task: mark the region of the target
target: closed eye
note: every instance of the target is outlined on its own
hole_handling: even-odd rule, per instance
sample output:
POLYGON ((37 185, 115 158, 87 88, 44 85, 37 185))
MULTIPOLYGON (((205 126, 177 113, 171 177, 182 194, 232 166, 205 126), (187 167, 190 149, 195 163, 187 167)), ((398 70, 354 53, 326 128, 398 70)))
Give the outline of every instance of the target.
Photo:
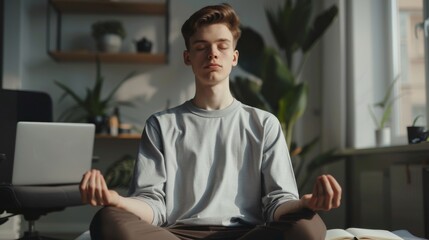
POLYGON ((196 48, 194 49, 198 51, 205 50, 207 47, 204 45, 197 45, 193 48, 196 48))
POLYGON ((222 50, 226 50, 230 48, 230 45, 227 43, 220 43, 218 46, 218 48, 222 50))

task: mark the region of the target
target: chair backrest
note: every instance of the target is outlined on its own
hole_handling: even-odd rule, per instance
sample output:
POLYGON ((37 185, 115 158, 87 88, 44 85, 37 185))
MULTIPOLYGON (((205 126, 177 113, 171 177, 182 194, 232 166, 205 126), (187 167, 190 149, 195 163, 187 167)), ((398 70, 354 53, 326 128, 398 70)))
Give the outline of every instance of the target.
POLYGON ((0 159, 0 183, 4 184, 11 183, 12 176, 16 131, 16 126, 18 121, 26 121, 49 122, 53 121, 52 108, 52 100, 48 94, 41 92, 0 89, 0 154, 5 154, 4 159, 0 159))

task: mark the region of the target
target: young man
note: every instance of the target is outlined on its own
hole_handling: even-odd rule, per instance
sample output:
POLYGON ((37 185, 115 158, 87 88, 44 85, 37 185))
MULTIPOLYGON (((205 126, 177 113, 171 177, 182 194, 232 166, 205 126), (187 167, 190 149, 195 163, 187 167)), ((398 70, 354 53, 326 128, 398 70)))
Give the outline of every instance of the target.
POLYGON ((229 75, 233 67, 237 65, 239 53, 235 48, 240 34, 238 17, 228 4, 204 7, 192 15, 181 27, 186 46, 183 56, 185 64, 191 66, 195 76, 196 92, 194 98, 177 107, 152 115, 147 121, 142 137, 129 197, 122 197, 116 192, 107 188, 104 178, 98 170, 91 170, 84 175, 81 184, 82 201, 95 206, 105 206, 95 216, 90 226, 92 239, 293 239, 324 239, 326 228, 322 220, 314 211, 335 208, 340 205, 341 188, 331 175, 323 175, 317 179, 312 193, 299 198, 294 175, 285 140, 277 118, 269 113, 243 104, 234 99, 229 89, 229 75))

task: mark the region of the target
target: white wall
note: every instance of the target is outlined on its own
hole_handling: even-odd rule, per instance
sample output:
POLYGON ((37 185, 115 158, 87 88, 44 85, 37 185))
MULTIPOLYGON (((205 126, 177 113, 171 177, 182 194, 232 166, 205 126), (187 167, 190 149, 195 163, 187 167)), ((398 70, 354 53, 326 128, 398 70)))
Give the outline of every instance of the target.
POLYGON ((10 89, 17 89, 21 87, 21 62, 20 64, 21 55, 20 42, 22 29, 21 26, 21 8, 21 1, 4 1, 4 32, 3 63, 3 87, 10 89))
MULTIPOLYGON (((58 117, 61 112, 73 103, 70 99, 66 99, 59 104, 58 100, 62 93, 53 81, 57 80, 70 86, 83 95, 86 87, 92 87, 95 80, 95 64, 87 62, 69 63, 57 63, 47 55, 46 42, 46 0, 24 1, 6 1, 6 8, 13 8, 7 13, 14 13, 6 16, 6 23, 7 27, 5 43, 4 88, 47 91, 54 101, 54 116, 58 117), (9 28, 18 29, 18 34, 9 28)), ((126 122, 130 122, 142 128, 147 117, 152 113, 164 109, 169 99, 171 106, 177 105, 192 97, 194 93, 192 70, 183 64, 182 57, 184 45, 180 30, 181 25, 191 13, 208 3, 195 0, 178 1, 172 0, 170 8, 170 35, 169 44, 170 48, 169 63, 165 65, 124 64, 114 64, 108 63, 102 64, 102 74, 105 78, 106 84, 104 89, 107 94, 114 84, 131 71, 137 70, 140 74, 125 84, 118 92, 117 99, 134 101, 135 108, 121 108, 121 114, 126 122)), ((110 19, 106 16, 76 16, 68 14, 63 19, 63 32, 62 44, 64 49, 73 48, 94 48, 90 35, 90 24, 99 19, 110 19)), ((154 17, 122 16, 112 16, 112 18, 124 20, 128 34, 124 44, 124 51, 129 51, 132 40, 147 36, 153 39, 157 36, 161 36, 160 42, 155 41, 155 47, 158 51, 163 52, 164 41, 163 36, 164 32, 162 19, 154 17)), ((242 0, 230 2, 240 16, 243 24, 251 26, 263 35, 268 44, 273 45, 273 40, 265 17, 264 8, 268 3, 254 1, 250 2, 242 0)), ((274 4, 282 1, 269 1, 269 5, 274 4)), ((225 1, 212 1, 213 4, 225 1)))

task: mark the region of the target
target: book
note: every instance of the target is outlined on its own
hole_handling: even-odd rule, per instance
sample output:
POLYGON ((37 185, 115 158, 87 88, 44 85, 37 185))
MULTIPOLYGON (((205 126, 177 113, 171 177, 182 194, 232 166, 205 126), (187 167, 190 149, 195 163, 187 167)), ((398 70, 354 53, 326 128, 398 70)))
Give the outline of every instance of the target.
POLYGON ((403 240, 402 238, 389 231, 385 230, 377 229, 352 228, 346 228, 348 229, 331 229, 327 230, 327 234, 326 235, 325 240, 349 240, 358 239, 358 240, 362 239, 385 240, 403 240))
POLYGON ((413 234, 406 230, 402 229, 400 230, 396 230, 391 232, 397 235, 405 240, 429 240, 425 238, 421 238, 413 235, 413 234))

